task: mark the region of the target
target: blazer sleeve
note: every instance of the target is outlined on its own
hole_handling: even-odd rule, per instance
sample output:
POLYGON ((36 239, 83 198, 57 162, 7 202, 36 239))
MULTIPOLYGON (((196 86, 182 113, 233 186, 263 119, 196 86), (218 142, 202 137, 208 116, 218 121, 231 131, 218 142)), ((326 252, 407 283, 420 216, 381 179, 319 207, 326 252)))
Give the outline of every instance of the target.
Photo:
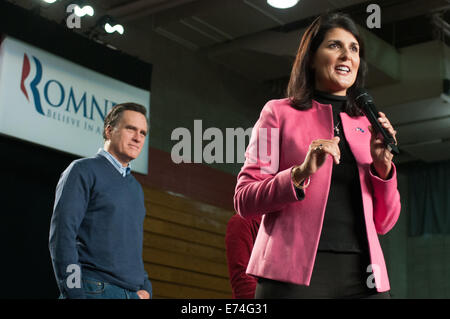
POLYGON ((395 164, 392 162, 392 169, 390 178, 383 180, 374 174, 371 168, 369 168, 369 173, 373 188, 373 204, 374 208, 373 215, 374 222, 377 233, 383 235, 390 231, 396 223, 399 217, 401 208, 400 197, 397 187, 397 177, 395 164))
POLYGON ((280 210, 287 204, 298 200, 297 193, 291 179, 291 171, 293 167, 288 168, 280 171, 279 166, 280 152, 284 151, 280 148, 281 130, 273 106, 273 102, 268 102, 261 112, 260 117, 253 128, 251 138, 245 154, 245 162, 237 178, 237 183, 234 196, 234 206, 236 211, 244 218, 250 217, 280 210))

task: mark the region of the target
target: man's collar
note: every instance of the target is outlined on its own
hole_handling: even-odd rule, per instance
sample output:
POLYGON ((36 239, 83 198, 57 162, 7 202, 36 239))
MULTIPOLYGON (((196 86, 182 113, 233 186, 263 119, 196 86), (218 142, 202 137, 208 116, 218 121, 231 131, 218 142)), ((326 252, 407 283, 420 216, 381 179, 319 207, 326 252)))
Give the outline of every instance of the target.
POLYGON ((99 148, 98 153, 99 154, 103 156, 110 161, 113 166, 118 170, 121 175, 125 177, 131 173, 131 167, 130 163, 125 167, 110 153, 103 148, 99 148))

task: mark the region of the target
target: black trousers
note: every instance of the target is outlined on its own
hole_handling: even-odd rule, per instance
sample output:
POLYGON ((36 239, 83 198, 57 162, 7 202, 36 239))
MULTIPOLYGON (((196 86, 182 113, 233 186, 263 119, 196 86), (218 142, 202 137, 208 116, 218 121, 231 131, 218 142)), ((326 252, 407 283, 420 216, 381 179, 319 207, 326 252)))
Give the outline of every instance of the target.
POLYGON ((318 251, 310 284, 310 286, 300 285, 272 280, 264 278, 259 278, 255 293, 255 299, 359 299, 363 298, 380 299, 390 299, 390 292, 377 293, 376 288, 370 288, 366 281, 373 282, 369 276, 373 274, 367 272, 367 268, 370 263, 368 254, 360 253, 347 253, 325 252, 318 251))

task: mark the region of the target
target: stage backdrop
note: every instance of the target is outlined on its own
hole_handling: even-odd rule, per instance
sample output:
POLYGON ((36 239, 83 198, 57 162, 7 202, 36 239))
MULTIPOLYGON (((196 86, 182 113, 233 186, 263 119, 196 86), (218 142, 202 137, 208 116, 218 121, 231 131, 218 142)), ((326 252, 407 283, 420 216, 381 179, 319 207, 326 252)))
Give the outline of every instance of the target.
MULTIPOLYGON (((116 104, 126 102, 132 102, 144 105, 150 115, 150 92, 109 77, 76 64, 40 49, 10 37, 6 37, 2 42, 0 48, 0 133, 4 134, 83 157, 93 156, 103 143, 102 135, 104 118, 109 110, 116 104)), ((148 136, 140 156, 131 164, 132 170, 144 174, 148 173, 148 136)))

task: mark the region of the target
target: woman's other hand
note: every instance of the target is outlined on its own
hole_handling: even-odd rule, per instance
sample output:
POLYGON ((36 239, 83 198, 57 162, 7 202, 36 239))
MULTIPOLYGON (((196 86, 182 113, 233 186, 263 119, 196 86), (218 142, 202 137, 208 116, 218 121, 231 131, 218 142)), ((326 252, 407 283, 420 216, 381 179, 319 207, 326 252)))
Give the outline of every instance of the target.
POLYGON ((309 149, 304 161, 301 165, 294 167, 293 177, 297 183, 299 183, 315 173, 324 164, 326 159, 328 155, 332 156, 335 164, 339 164, 341 155, 340 150, 338 144, 341 139, 337 136, 329 140, 325 139, 321 139, 315 140, 310 144, 309 149))

